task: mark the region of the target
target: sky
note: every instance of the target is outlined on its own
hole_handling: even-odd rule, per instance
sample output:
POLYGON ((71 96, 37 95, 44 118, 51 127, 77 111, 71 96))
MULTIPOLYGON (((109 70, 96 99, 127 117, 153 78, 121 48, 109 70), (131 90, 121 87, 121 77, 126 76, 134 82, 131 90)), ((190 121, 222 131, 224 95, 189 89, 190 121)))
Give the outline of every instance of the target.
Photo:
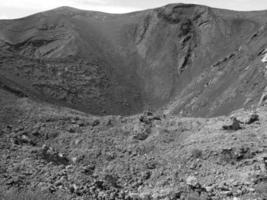
POLYGON ((69 6, 82 9, 89 10, 101 11, 111 13, 124 13, 151 8, 159 7, 171 3, 190 3, 206 5, 213 7, 229 9, 234 10, 267 10, 267 0, 0 0, 0 19, 11 19, 18 18, 33 14, 39 12, 51 9, 62 6, 69 6))

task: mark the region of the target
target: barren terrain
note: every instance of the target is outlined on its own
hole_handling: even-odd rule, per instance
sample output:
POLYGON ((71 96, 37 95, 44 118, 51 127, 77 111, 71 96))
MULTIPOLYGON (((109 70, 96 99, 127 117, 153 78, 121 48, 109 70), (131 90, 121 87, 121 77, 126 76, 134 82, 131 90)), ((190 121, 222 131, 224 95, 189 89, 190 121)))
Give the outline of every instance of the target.
POLYGON ((182 4, 174 4, 152 10, 120 15, 116 15, 80 10, 64 7, 16 20, 0 20, 0 33, 1 59, 0 68, 1 82, 9 87, 16 85, 25 95, 52 103, 77 109, 91 114, 102 115, 110 114, 123 115, 129 115, 139 113, 145 110, 156 110, 160 109, 167 113, 178 114, 182 116, 207 117, 228 114, 233 110, 253 105, 258 102, 266 85, 264 60, 266 45, 266 26, 265 19, 267 15, 266 11, 250 12, 239 12, 215 9, 203 6, 182 4))
POLYGON ((87 11, 64 7, 30 16, 22 19, 0 21, 0 200, 49 200, 69 199, 82 200, 151 200, 174 200, 178 199, 191 200, 204 199, 225 200, 263 200, 267 198, 267 109, 266 104, 267 27, 266 23, 267 11, 241 12, 216 9, 203 6, 182 4, 173 4, 160 8, 133 13, 118 15, 87 11), (232 124, 232 120, 238 122, 237 128, 232 124))

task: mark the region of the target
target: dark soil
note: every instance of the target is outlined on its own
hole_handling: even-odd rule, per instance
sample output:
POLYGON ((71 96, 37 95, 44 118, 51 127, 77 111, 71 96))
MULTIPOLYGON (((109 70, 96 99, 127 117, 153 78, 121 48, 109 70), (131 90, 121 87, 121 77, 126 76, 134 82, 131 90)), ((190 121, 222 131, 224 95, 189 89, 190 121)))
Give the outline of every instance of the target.
POLYGON ((21 95, 40 100, 77 109, 91 114, 102 115, 112 114, 119 115, 129 115, 139 113, 146 110, 156 110, 160 109, 166 113, 178 114, 183 116, 206 117, 228 114, 233 110, 254 105, 258 102, 266 85, 265 72, 265 63, 261 61, 265 54, 266 25, 264 20, 267 15, 266 11, 250 12, 238 12, 216 9, 195 5, 174 4, 157 9, 121 15, 116 15, 86 11, 65 7, 33 15, 22 19, 0 21, 0 65, 1 87, 21 95))
POLYGON ((122 15, 116 15, 80 10, 64 7, 30 16, 22 19, 0 21, 0 200, 144 200, 209 199, 220 200, 266 200, 267 174, 267 130, 266 83, 265 72, 267 63, 266 24, 267 11, 249 12, 239 12, 215 9, 196 5, 173 4, 161 8, 122 15))

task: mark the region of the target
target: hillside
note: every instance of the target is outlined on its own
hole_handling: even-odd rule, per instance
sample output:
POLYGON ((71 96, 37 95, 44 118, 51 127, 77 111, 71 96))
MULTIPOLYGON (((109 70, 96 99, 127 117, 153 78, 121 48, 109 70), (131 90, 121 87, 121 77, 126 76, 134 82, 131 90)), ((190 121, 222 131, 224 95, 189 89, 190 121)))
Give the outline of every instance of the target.
POLYGON ((127 14, 110 14, 63 7, 40 13, 20 19, 0 21, 0 200, 265 200, 267 196, 267 94, 267 11, 247 12, 239 12, 185 4, 172 4, 164 7, 127 14))
POLYGON ((2 84, 16 86, 22 93, 31 98, 77 109, 89 113, 99 115, 113 114, 118 115, 129 115, 139 113, 145 110, 160 110, 166 113, 178 114, 183 116, 206 117, 228 114, 233 110, 257 104, 266 86, 265 71, 265 63, 261 61, 265 54, 266 44, 266 28, 265 19, 267 15, 267 11, 249 12, 239 12, 215 9, 203 6, 182 4, 172 4, 161 8, 128 14, 118 15, 87 11, 64 7, 30 16, 22 19, 0 21, 0 72, 2 84))
POLYGON ((267 125, 267 107, 261 107, 257 109, 259 120, 252 123, 248 123, 252 113, 248 110, 240 110, 232 114, 244 123, 239 130, 222 130, 223 125, 228 125, 232 123, 229 117, 206 118, 182 118, 170 115, 166 116, 146 113, 129 117, 112 116, 96 117, 63 107, 58 107, 32 101, 25 97, 21 98, 0 90, 3 97, 0 102, 0 200, 7 200, 74 200, 185 200, 263 200, 267 198, 267 125))

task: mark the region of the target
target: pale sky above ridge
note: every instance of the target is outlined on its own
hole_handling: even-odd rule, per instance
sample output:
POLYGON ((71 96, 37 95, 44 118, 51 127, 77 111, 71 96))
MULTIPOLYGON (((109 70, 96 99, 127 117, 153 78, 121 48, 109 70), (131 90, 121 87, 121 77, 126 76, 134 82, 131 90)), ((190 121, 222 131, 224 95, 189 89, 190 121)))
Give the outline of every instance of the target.
POLYGON ((10 19, 23 17, 28 15, 47 10, 62 6, 69 6, 81 9, 90 10, 101 11, 111 13, 123 13, 146 9, 151 8, 159 7, 171 3, 189 3, 200 4, 209 6, 214 7, 235 10, 267 10, 267 0, 175 0, 111 0, 41 0, 0 0, 0 19, 10 19))

